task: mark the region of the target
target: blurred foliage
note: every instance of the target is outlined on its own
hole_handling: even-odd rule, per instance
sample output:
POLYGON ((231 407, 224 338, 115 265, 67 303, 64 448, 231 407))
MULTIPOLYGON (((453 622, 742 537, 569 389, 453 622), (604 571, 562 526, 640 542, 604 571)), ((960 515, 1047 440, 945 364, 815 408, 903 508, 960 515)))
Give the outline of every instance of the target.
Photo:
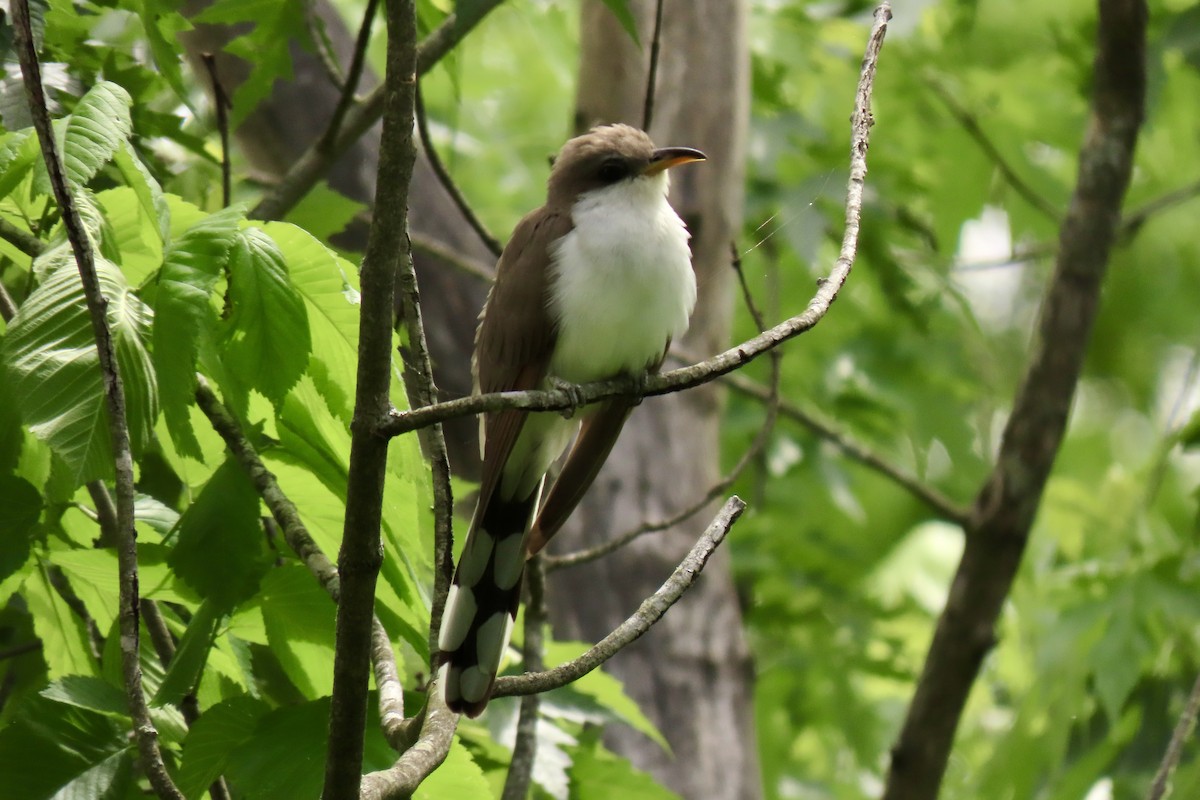
MULTIPOLYGON (((319 781, 331 663, 333 606, 285 547, 262 532, 263 509, 191 399, 197 369, 222 392, 326 553, 335 554, 341 531, 357 322, 356 268, 324 243, 356 209, 322 186, 284 223, 248 223, 243 210, 261 192, 234 155, 234 208, 220 209, 220 148, 203 83, 182 61, 174 36, 189 26, 172 0, 33 0, 51 101, 110 293, 134 410, 142 586, 181 643, 175 663, 165 671, 143 638, 146 682, 171 768, 192 797, 222 772, 244 797, 312 796, 319 781), (188 730, 177 706, 183 693, 195 693, 201 720, 188 730)), ((942 796, 967 800, 1098 800, 1142 797, 1200 664, 1197 538, 1197 323, 1200 243, 1191 231, 1200 192, 1200 13, 1181 0, 1151 3, 1150 99, 1127 209, 1154 209, 1117 247, 1075 412, 993 651, 967 706, 942 796)), ((785 349, 783 395, 816 411, 966 507, 981 486, 1021 375, 1086 122, 1096 8, 1084 0, 927 0, 898 5, 878 73, 867 203, 857 268, 826 320, 785 349)), ((0 648, 17 648, 1 663, 0 762, 40 765, 0 784, 0 797, 140 797, 120 692, 115 555, 92 544, 100 535, 85 481, 105 478, 106 435, 93 360, 75 358, 87 325, 37 149, 5 28, 0 38, 0 219, 39 238, 46 251, 36 258, 0 239, 0 278, 22 313, 0 328, 0 648)), ((753 505, 730 540, 757 667, 758 742, 767 798, 850 800, 876 796, 961 547, 961 533, 900 487, 786 420, 738 489, 753 505)), ((834 259, 841 235, 849 114, 870 12, 870 3, 751 1, 752 114, 742 266, 771 320, 799 312, 834 259)), ((574 0, 513 0, 501 6, 423 82, 435 141, 463 190, 502 239, 522 212, 540 203, 551 150, 570 133, 579 33, 574 0)), ((617 719, 658 736, 612 678, 599 674, 546 698, 535 797, 670 796, 601 746, 594 726, 617 719)), ((426 475, 411 436, 393 445, 378 612, 395 638, 407 687, 425 680, 429 535, 426 475)), ((325 36, 294 1, 219 2, 207 18, 259 22, 231 47, 262 67, 233 99, 236 121, 290 68, 286 37, 319 49, 325 36)), ((483 722, 464 722, 449 759, 418 796, 469 798, 498 794, 508 759, 516 702, 498 700, 483 722)), ((731 393, 722 431, 730 464, 744 450, 764 416, 761 403, 731 393)), ((1200 796, 1200 760, 1190 748, 1175 781, 1175 797, 1200 796)), ((453 11, 453 0, 419 2, 423 33, 453 11)), ((366 768, 386 766, 390 752, 370 723, 366 768)), ((381 72, 384 26, 376 24, 369 57, 381 72)), ((738 312, 735 337, 754 333, 748 315, 738 312)), ((362 3, 337 0, 352 26, 362 3)), ((560 643, 551 660, 569 658, 578 646, 560 643)), ((746 372, 765 381, 765 363, 746 372)))

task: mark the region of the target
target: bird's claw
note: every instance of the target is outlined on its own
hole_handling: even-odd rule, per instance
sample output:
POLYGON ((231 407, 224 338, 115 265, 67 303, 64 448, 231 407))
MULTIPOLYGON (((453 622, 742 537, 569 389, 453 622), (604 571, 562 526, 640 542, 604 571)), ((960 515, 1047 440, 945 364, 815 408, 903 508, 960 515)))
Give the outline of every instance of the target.
POLYGON ((583 392, 578 385, 553 376, 547 380, 551 388, 566 394, 571 404, 560 412, 565 419, 573 418, 580 407, 584 406, 587 402, 583 392))

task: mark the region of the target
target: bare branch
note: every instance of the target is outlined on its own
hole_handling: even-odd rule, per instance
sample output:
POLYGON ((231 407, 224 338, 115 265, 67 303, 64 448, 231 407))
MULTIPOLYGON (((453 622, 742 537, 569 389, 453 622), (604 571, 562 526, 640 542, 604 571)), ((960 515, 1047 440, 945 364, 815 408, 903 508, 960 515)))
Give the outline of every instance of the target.
POLYGON ((356 39, 350 65, 344 81, 341 85, 341 93, 337 104, 324 132, 315 146, 324 153, 332 150, 347 112, 353 103, 361 78, 374 19, 378 8, 378 0, 368 0, 356 39))
POLYGON ((104 393, 114 460, 118 532, 117 549, 120 580, 119 615, 123 681, 141 761, 155 793, 161 798, 184 798, 166 770, 143 690, 139 651, 140 628, 139 624, 136 537, 134 526, 134 477, 125 399, 106 313, 107 301, 101 293, 91 246, 78 213, 57 152, 57 145, 46 104, 40 69, 30 27, 28 0, 14 0, 10 5, 26 95, 56 201, 76 260, 90 315, 104 383, 104 393))
MULTIPOLYGON (((383 113, 386 86, 379 86, 365 98, 348 109, 336 140, 331 147, 323 149, 316 143, 297 159, 290 170, 248 214, 251 219, 279 219, 286 215, 312 188, 328 170, 334 161, 379 120, 383 113)), ((449 15, 439 27, 429 34, 417 49, 417 75, 423 75, 462 40, 492 10, 504 0, 482 0, 466 5, 466 11, 449 15)))
POLYGON ((222 208, 228 207, 231 201, 232 186, 229 139, 228 112, 232 108, 232 103, 219 78, 215 57, 210 53, 202 53, 201 59, 209 75, 213 93, 217 127, 222 149, 221 169, 222 179, 222 208))
POLYGON ((1196 725, 1197 716, 1200 712, 1200 678, 1197 679, 1192 688, 1184 709, 1174 730, 1166 751, 1146 796, 1146 800, 1162 800, 1167 794, 1169 782, 1182 756, 1183 747, 1187 739, 1191 737, 1196 725))
MULTIPOLYGON (((323 797, 327 800, 346 800, 358 796, 361 777, 375 587, 382 560, 380 531, 388 440, 375 434, 378 424, 387 417, 391 366, 393 300, 398 276, 405 283, 412 271, 408 237, 408 194, 416 152, 413 139, 416 57, 416 18, 413 0, 387 0, 386 11, 388 37, 382 141, 372 222, 362 269, 357 377, 343 538, 338 558, 340 588, 335 639, 334 673, 323 797)), ((423 343, 408 341, 409 347, 421 347, 423 343)))
MULTIPOLYGON (((500 800, 523 800, 527 797, 531 783, 537 748, 537 726, 539 714, 540 698, 537 693, 522 696, 512 757, 500 800)), ((527 599, 524 615, 523 667, 528 672, 537 672, 544 669, 543 650, 543 629, 546 624, 545 591, 545 577, 540 556, 534 556, 527 565, 526 574, 527 599)))
POLYGON ((494 277, 494 265, 482 261, 460 252, 432 237, 413 232, 410 236, 413 249, 424 253, 441 261, 463 273, 486 283, 490 283, 494 277))
POLYGON ((11 244, 23 253, 32 257, 36 257, 46 250, 46 245, 37 237, 4 219, 0 218, 0 237, 11 244))
POLYGON ((386 770, 370 773, 362 777, 360 796, 361 800, 409 800, 419 784, 444 761, 449 750, 459 716, 446 709, 440 692, 431 684, 425 709, 425 716, 416 743, 405 751, 394 765, 386 770))
POLYGON ((747 506, 739 497, 731 496, 696 543, 667 580, 654 594, 644 600, 636 612, 601 641, 575 660, 546 671, 497 678, 493 697, 520 695, 550 691, 575 681, 597 668, 614 655, 648 631, 698 578, 705 565, 747 506))
POLYGON ((1071 402, 1086 353, 1109 255, 1117 234, 1121 203, 1128 185, 1145 96, 1145 39, 1147 11, 1143 0, 1100 0, 1092 110, 1080 156, 1078 183, 1061 229, 1058 261, 1043 304, 1037 342, 1005 431, 995 467, 976 498, 968 524, 965 550, 932 642, 916 692, 893 753, 884 800, 927 800, 936 798, 965 701, 987 652, 994 646, 995 624, 1020 563, 1037 508, 1065 430, 1071 402))
POLYGON ((652 124, 660 49, 664 0, 656 0, 655 19, 651 45, 643 110, 642 129, 648 133, 652 124))
POLYGON ((439 156, 430 135, 423 96, 418 82, 416 98, 417 127, 423 149, 428 163, 435 176, 446 191, 466 221, 484 245, 494 256, 499 257, 503 248, 497 238, 490 232, 479 218, 455 182, 439 156))
MULTIPOLYGON (((278 525, 288 546, 301 560, 334 602, 339 600, 340 586, 337 568, 313 539, 301 519, 297 508, 282 490, 275 477, 267 468, 235 419, 216 396, 202 376, 197 376, 196 402, 252 483, 278 525)), ((379 693, 379 707, 382 726, 389 743, 395 742, 404 719, 403 690, 399 682, 390 637, 376 616, 372 621, 371 660, 379 693)))

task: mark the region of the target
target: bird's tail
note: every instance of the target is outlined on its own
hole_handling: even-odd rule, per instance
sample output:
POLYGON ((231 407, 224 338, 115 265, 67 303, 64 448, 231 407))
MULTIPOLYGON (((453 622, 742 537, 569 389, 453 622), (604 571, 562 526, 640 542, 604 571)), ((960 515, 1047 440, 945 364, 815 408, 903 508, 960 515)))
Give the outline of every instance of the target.
POLYGON ((489 699, 503 653, 507 645, 518 608, 526 555, 526 536, 540 493, 540 484, 530 497, 520 500, 503 501, 494 496, 477 510, 453 579, 440 628, 438 643, 440 665, 438 682, 448 707, 453 711, 475 717, 483 711, 489 699))

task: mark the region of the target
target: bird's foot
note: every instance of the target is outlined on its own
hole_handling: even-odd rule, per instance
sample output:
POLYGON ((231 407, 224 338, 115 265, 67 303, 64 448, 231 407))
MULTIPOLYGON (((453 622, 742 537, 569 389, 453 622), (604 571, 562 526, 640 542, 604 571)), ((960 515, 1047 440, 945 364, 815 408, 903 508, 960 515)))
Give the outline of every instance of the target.
POLYGON ((625 379, 627 383, 627 390, 631 395, 630 400, 632 406, 640 405, 644 398, 647 384, 650 373, 646 371, 627 375, 625 379))
POLYGON ((582 391, 578 385, 553 376, 549 376, 548 381, 550 388, 565 393, 570 401, 571 405, 560 412, 564 418, 571 419, 582 406, 586 405, 587 401, 582 391))

